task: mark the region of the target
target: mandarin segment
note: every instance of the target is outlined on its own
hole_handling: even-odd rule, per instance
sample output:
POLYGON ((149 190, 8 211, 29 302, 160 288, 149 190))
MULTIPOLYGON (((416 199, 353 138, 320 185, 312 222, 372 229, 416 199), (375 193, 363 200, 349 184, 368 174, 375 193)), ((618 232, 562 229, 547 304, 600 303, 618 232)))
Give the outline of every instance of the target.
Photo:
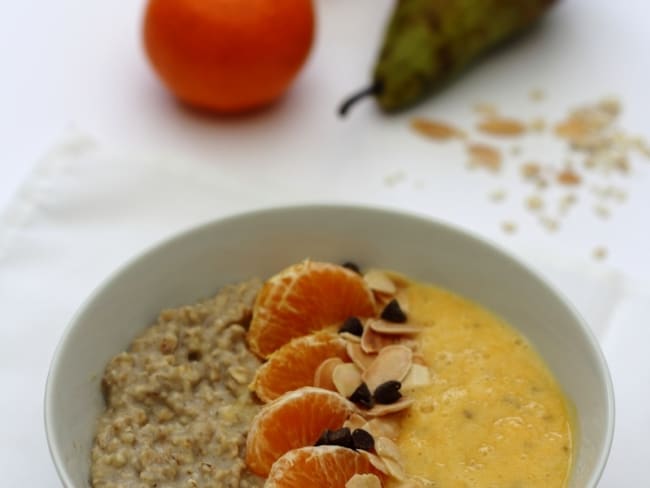
POLYGON ((256 300, 253 311, 253 315, 247 337, 250 349, 260 356, 265 358, 292 339, 332 326, 339 325, 350 316, 370 317, 375 315, 375 300, 372 292, 360 275, 344 267, 333 264, 307 260, 291 266, 271 278, 265 283, 256 300))
POLYGON ((340 428, 355 408, 353 404, 336 393, 331 391, 313 387, 304 387, 296 390, 289 392, 263 407, 253 420, 247 437, 246 450, 246 464, 253 473, 264 477, 268 475, 274 462, 284 454, 292 450, 306 446, 312 446, 326 429, 335 430, 340 428))
POLYGON ((314 379, 317 368, 327 359, 336 357, 347 361, 346 342, 335 333, 327 331, 321 331, 310 335, 293 339, 272 353, 267 361, 257 371, 251 387, 262 401, 267 402, 274 400, 286 392, 306 386, 314 386, 314 379))
POLYGON ((376 474, 380 479, 383 475, 370 463, 367 457, 353 450, 337 446, 320 446, 316 447, 306 447, 290 451, 276 461, 265 484, 265 488, 345 488, 347 482, 356 474, 376 474))

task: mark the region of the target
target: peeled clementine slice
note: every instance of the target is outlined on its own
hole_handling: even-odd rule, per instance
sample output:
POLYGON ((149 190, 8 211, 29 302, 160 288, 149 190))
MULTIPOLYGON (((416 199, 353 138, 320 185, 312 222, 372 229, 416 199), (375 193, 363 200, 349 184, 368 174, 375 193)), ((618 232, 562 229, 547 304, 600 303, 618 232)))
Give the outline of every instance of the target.
POLYGON ((320 446, 316 447, 306 447, 289 451, 274 463, 264 487, 270 488, 344 488, 349 479, 356 474, 372 473, 382 478, 382 474, 372 466, 366 457, 353 450, 337 446, 320 446))
POLYGON ((313 387, 305 387, 287 393, 263 407, 253 419, 247 438, 246 451, 246 462, 250 470, 255 474, 266 477, 275 461, 287 452, 300 447, 313 446, 325 429, 334 430, 340 428, 354 408, 353 404, 336 393, 331 391, 313 387))
POLYGON ((347 361, 346 341, 333 332, 325 331, 320 331, 313 334, 293 339, 272 353, 267 361, 257 371, 251 387, 262 401, 267 402, 271 401, 285 393, 304 386, 313 386, 315 373, 320 364, 328 358, 338 357, 347 361))
POLYGON ((250 349, 261 357, 267 357, 274 351, 294 338, 341 323, 350 316, 369 317, 375 314, 375 300, 372 292, 361 276, 353 271, 334 264, 307 260, 291 266, 268 280, 258 295, 253 310, 253 315, 247 337, 250 349))

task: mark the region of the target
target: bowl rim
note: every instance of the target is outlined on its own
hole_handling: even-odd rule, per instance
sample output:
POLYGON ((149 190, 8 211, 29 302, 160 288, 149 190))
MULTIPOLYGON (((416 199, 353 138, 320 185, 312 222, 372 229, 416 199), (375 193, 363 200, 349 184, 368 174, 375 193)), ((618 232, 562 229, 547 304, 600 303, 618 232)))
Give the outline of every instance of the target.
POLYGON ((590 477, 588 487, 595 488, 601 478, 611 451, 615 427, 615 397, 613 383, 606 358, 595 334, 569 299, 543 276, 500 244, 475 232, 418 212, 379 205, 368 205, 352 203, 306 203, 302 204, 279 205, 237 212, 197 224, 174 233, 149 245, 126 260, 102 280, 80 304, 66 325, 54 351, 48 371, 43 398, 43 416, 46 438, 49 452, 59 478, 65 487, 74 487, 66 468, 53 426, 55 422, 52 411, 54 388, 63 354, 72 332, 78 326, 79 320, 91 303, 98 299, 115 280, 137 262, 194 234, 199 234, 212 227, 241 219, 259 218, 265 215, 297 211, 305 212, 314 211, 325 211, 366 212, 389 215, 399 218, 406 218, 430 226, 436 226, 452 234, 475 241, 488 248, 520 267, 545 287, 550 294, 570 311, 575 321, 598 360, 598 373, 604 380, 606 397, 607 421, 604 444, 596 463, 596 467, 590 477))

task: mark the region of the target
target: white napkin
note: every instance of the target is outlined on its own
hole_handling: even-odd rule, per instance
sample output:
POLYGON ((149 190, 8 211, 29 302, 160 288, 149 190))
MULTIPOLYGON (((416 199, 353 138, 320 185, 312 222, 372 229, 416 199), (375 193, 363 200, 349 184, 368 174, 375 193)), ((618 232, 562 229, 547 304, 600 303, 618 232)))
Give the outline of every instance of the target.
MULTIPOLYGON (((101 148, 90 139, 76 134, 49 154, 39 165, 0 219, 0 305, 4 313, 0 329, 0 384, 3 388, 0 412, 4 425, 0 442, 0 466, 4 487, 59 486, 47 451, 42 420, 42 398, 49 361, 65 325, 90 291, 120 264, 151 244, 180 230, 211 219, 254 208, 309 200, 301 190, 278 192, 231 177, 225 178, 216 167, 168 158, 118 155, 101 148)), ((601 487, 636 486, 648 478, 645 468, 646 441, 650 435, 650 357, 645 350, 650 338, 646 324, 650 311, 650 292, 614 271, 530 248, 519 253, 567 295, 588 320, 600 338, 609 361, 616 388, 618 413, 615 446, 601 487)), ((348 187, 338 186, 339 195, 354 191, 356 202, 377 203, 385 201, 379 190, 366 191, 353 181, 348 187)), ((414 207, 413 202, 406 200, 393 204, 406 208, 414 207)))

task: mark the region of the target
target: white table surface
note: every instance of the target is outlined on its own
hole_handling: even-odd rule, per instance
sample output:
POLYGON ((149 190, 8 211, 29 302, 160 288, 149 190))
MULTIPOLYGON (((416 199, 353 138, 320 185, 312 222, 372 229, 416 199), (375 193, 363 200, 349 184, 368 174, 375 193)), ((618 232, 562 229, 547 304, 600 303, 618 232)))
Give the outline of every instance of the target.
MULTIPOLYGON (((611 272, 636 284, 650 283, 650 232, 647 215, 650 204, 650 163, 636 160, 632 174, 620 182, 628 192, 628 200, 607 221, 597 218, 588 204, 580 205, 564 220, 558 233, 547 233, 523 207, 523 186, 512 171, 497 177, 467 170, 460 144, 437 145, 414 136, 406 124, 412 115, 437 117, 470 127, 475 120, 470 107, 480 101, 492 102, 508 113, 562 117, 568 108, 612 94, 619 96, 624 106, 621 125, 650 139, 650 96, 647 89, 650 72, 648 20, 650 4, 644 0, 564 0, 540 26, 516 44, 482 62, 442 94, 399 116, 385 117, 369 102, 358 107, 345 122, 333 115, 341 98, 366 82, 391 0, 318 0, 319 32, 313 55, 289 94, 272 109, 242 118, 208 117, 179 106, 162 88, 148 66, 139 42, 142 1, 101 2, 84 0, 45 2, 25 1, 4 5, 0 31, 3 59, 0 96, 0 123, 3 157, 0 161, 0 212, 15 210, 18 189, 33 180, 32 171, 53 146, 72 129, 92 137, 99 145, 121 154, 145 154, 187 162, 187 172, 220 174, 225 179, 278 195, 273 202, 322 201, 359 201, 417 211, 479 233, 520 254, 544 253, 575 262, 590 262, 593 248, 604 245, 610 253, 605 261, 591 263, 606 275, 611 272), (510 196, 501 206, 488 202, 487 193, 506 187, 510 196), (530 89, 540 87, 548 96, 536 106, 528 99, 530 89), (505 219, 518 222, 518 231, 510 236, 499 228, 505 219)), ((531 142, 531 157, 561 158, 558 148, 531 142)), ((581 201, 589 200, 588 188, 578 190, 581 201)), ((133 251, 152 244, 143 237, 133 251)), ((110 171, 110 159, 104 159, 102 171, 110 171)))

